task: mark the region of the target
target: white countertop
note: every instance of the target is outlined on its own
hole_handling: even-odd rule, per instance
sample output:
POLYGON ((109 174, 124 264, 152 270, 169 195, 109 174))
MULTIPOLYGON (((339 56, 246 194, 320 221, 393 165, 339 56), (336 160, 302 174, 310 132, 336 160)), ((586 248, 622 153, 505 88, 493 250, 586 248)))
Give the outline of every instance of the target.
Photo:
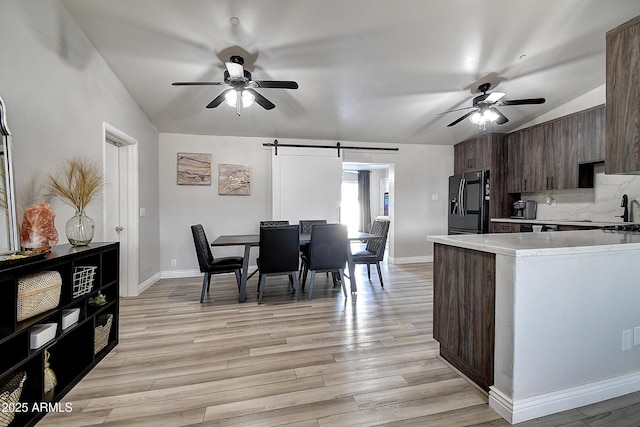
POLYGON ((521 233, 501 233, 431 236, 426 237, 428 241, 452 246, 510 256, 526 256, 619 251, 620 250, 640 250, 640 233, 624 232, 608 232, 597 230, 521 233))
POLYGON ((588 227, 603 227, 621 225, 633 225, 638 223, 620 221, 616 222, 592 221, 584 221, 565 219, 553 220, 555 219, 531 219, 509 218, 493 218, 489 221, 493 222, 534 224, 545 225, 566 225, 588 227))

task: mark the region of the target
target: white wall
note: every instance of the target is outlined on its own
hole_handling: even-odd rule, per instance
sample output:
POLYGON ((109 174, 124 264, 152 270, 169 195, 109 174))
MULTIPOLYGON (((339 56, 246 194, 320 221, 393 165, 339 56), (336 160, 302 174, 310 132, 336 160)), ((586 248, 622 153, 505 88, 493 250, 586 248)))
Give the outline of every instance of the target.
MULTIPOLYGON (((271 149, 264 148, 262 144, 273 141, 265 138, 254 138, 173 134, 160 134, 160 141, 160 240, 160 268, 164 277, 177 277, 192 274, 198 270, 190 228, 190 224, 202 223, 211 241, 221 234, 258 233, 258 221, 271 218, 271 149), (212 186, 179 186, 176 182, 176 160, 178 152, 203 152, 212 154, 212 186), (218 196, 217 191, 217 168, 219 163, 251 164, 252 173, 251 196, 218 196), (172 259, 176 259, 176 267, 171 266, 172 259)), ((448 177, 453 172, 453 146, 393 144, 401 149, 397 152, 344 150, 342 154, 345 162, 392 164, 391 181, 394 186, 391 218, 395 238, 388 254, 394 262, 424 261, 432 257, 432 246, 425 241, 428 234, 447 234, 446 203, 448 177), (432 195, 438 195, 438 200, 432 200, 432 195)), ((242 255, 242 248, 215 248, 214 256, 242 255)), ((295 143, 316 144, 329 144, 333 141, 306 141, 296 140, 295 143)), ((347 143, 343 145, 371 145, 371 143, 347 143)), ((293 142, 279 139, 282 144, 293 142)), ((249 263, 254 263, 255 255, 249 263)))
MULTIPOLYGON (((19 204, 19 222, 22 218, 22 209, 36 200, 32 196, 34 188, 39 191, 44 177, 63 159, 78 155, 90 157, 102 164, 103 122, 106 121, 139 141, 139 167, 140 207, 146 208, 146 216, 140 219, 140 258, 139 278, 142 283, 159 272, 158 153, 158 132, 138 106, 59 1, 3 0, 0 6, 0 93, 6 104, 8 125, 13 134, 16 193, 19 204)), ((53 206, 56 213, 56 226, 62 243, 67 243, 64 233, 64 222, 73 215, 73 210, 54 201, 53 206)), ((102 203, 100 199, 88 207, 87 212, 96 222, 96 236, 102 236, 102 203)))

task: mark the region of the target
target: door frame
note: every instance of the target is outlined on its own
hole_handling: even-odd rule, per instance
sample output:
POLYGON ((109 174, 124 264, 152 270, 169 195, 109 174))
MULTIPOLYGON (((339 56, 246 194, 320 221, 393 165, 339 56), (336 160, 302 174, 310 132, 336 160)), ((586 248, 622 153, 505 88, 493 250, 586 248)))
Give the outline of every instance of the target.
MULTIPOLYGON (((120 286, 120 296, 137 296, 139 292, 139 198, 138 171, 138 141, 134 138, 121 131, 108 123, 103 122, 103 169, 106 169, 106 144, 115 143, 119 150, 119 154, 126 157, 125 161, 127 173, 121 175, 120 188, 126 188, 127 194, 127 205, 128 209, 120 214, 127 218, 126 253, 120 255, 127 259, 128 267, 125 286, 120 286)), ((107 207, 103 195, 103 223, 106 223, 107 207)), ((103 232, 103 240, 106 240, 106 228, 103 232)))

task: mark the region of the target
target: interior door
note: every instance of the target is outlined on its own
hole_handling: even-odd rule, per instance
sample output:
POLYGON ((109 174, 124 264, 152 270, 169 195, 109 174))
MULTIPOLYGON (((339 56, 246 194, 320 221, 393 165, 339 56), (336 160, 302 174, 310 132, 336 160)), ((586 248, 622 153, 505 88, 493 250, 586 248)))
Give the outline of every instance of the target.
POLYGON ((128 261, 127 234, 129 231, 129 226, 127 222, 127 207, 126 186, 121 184, 127 180, 126 174, 127 169, 123 162, 124 160, 119 147, 108 139, 105 148, 105 241, 120 243, 120 274, 119 281, 121 288, 121 296, 128 295, 126 290, 128 267, 128 261))
POLYGON ((278 147, 277 155, 272 154, 272 182, 273 186, 272 203, 272 219, 276 220, 280 219, 289 220, 291 224, 295 224, 302 219, 325 219, 330 223, 336 223, 340 221, 339 209, 340 209, 342 173, 342 161, 337 155, 337 150, 333 149, 298 148, 278 147))
POLYGON ((104 220, 104 241, 120 242, 120 264, 119 275, 121 296, 137 296, 139 292, 139 256, 138 252, 139 244, 139 215, 144 216, 143 210, 139 210, 138 169, 138 146, 136 140, 115 128, 105 123, 104 156, 104 169, 105 179, 103 216, 104 220))

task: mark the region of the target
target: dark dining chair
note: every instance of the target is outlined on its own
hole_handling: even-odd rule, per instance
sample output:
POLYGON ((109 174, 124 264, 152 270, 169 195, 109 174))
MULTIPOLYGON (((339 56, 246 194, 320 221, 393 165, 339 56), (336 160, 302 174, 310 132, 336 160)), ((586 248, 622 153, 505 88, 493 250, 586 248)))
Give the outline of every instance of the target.
POLYGON ((383 260, 389 228, 390 222, 389 220, 375 219, 371 227, 370 233, 382 236, 381 238, 368 240, 365 248, 352 254, 352 259, 354 264, 367 264, 367 269, 368 279, 371 280, 370 267, 371 264, 376 264, 381 287, 384 287, 380 263, 383 260))
POLYGON ((347 227, 342 224, 319 224, 313 226, 311 233, 311 237, 308 255, 303 256, 304 270, 302 282, 302 289, 304 290, 307 274, 311 271, 310 285, 307 299, 311 300, 315 281, 315 276, 316 272, 329 272, 334 273, 333 278, 334 286, 336 286, 336 273, 340 276, 343 293, 347 298, 344 270, 347 263, 348 237, 347 227))
MULTIPOLYGON (((321 219, 319 220, 300 220, 299 223, 300 234, 307 234, 311 233, 312 227, 317 224, 327 224, 326 220, 321 219)), ((300 278, 304 269, 304 263, 305 255, 309 256, 308 255, 309 249, 309 244, 308 243, 304 244, 301 244, 300 249, 301 262, 301 266, 298 278, 300 278)))
POLYGON ((260 228, 260 241, 259 245, 260 255, 258 261, 259 277, 260 275, 258 290, 259 294, 257 302, 261 305, 267 277, 277 275, 287 275, 295 290, 298 301, 300 297, 299 283, 297 276, 299 265, 299 232, 298 225, 288 225, 286 226, 273 226, 260 228))
POLYGON ((192 233, 200 270, 204 274, 201 294, 200 303, 204 302, 205 291, 208 292, 210 287, 211 274, 231 273, 235 273, 238 289, 240 289, 241 279, 241 273, 243 262, 243 257, 237 256, 224 257, 214 258, 207 238, 203 226, 200 224, 190 226, 192 233))

